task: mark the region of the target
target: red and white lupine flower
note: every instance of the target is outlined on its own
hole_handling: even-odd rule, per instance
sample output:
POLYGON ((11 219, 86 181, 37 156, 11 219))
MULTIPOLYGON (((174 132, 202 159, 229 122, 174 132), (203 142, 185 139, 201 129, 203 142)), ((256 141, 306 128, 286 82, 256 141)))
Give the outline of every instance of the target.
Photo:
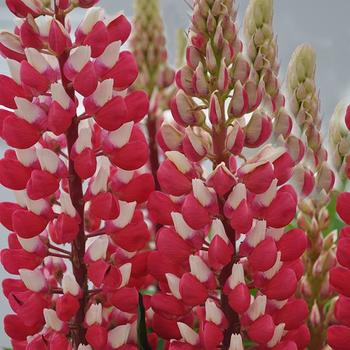
MULTIPOLYGON (((285 228, 295 216, 298 199, 296 191, 288 182, 300 157, 290 156, 288 142, 265 145, 274 136, 272 118, 260 105, 266 92, 263 83, 256 80, 241 52, 241 43, 236 35, 230 35, 228 28, 235 34, 233 2, 204 2, 195 1, 185 65, 175 76, 179 90, 172 102, 172 114, 177 125, 162 124, 159 134, 160 142, 167 154, 158 171, 158 180, 163 194, 157 192, 151 195, 148 209, 155 224, 166 225, 158 230, 156 237, 156 251, 150 254, 148 264, 150 272, 159 282, 159 290, 151 299, 149 324, 158 335, 169 340, 169 349, 243 349, 243 334, 260 349, 294 347, 307 343, 309 334, 300 335, 306 317, 304 304, 296 308, 293 321, 282 308, 296 301, 295 294, 302 267, 301 257, 306 247, 306 237, 302 231, 295 232, 298 240, 295 247, 287 242, 294 232, 285 232, 285 228), (213 171, 203 164, 203 159, 213 162, 213 171), (195 135, 201 135, 203 151, 196 139, 195 135), (251 296, 251 288, 257 288, 257 298, 251 296), (257 150, 246 155, 245 147, 257 150), (208 109, 209 127, 203 109, 208 109), (198 97, 203 104, 199 106, 193 97, 198 97), (251 117, 240 118, 251 112, 251 117)), ((269 5, 263 9, 269 17, 269 5)), ((286 139, 290 132, 285 131, 286 139)))
POLYGON ((0 104, 6 108, 1 113, 2 130, 1 135, 12 149, 7 150, 0 164, 0 183, 14 191, 17 203, 1 203, 0 208, 0 222, 12 232, 8 237, 9 247, 1 252, 1 261, 7 271, 19 277, 2 282, 14 314, 4 317, 5 330, 10 337, 14 348, 93 349, 136 348, 137 340, 135 335, 139 289, 149 284, 150 278, 142 267, 148 255, 146 248, 150 235, 141 210, 154 186, 153 176, 142 169, 148 159, 148 145, 138 124, 148 111, 148 101, 145 93, 139 91, 127 92, 137 76, 135 61, 130 52, 121 50, 121 46, 130 34, 130 25, 122 14, 107 20, 102 9, 92 7, 96 1, 56 1, 54 11, 40 1, 10 1, 6 2, 12 12, 26 19, 17 23, 16 34, 1 33, 0 52, 7 57, 12 78, 2 75, 0 81, 8 87, 0 95, 0 104), (67 14, 76 6, 91 8, 72 36, 67 14), (125 307, 120 300, 129 299, 125 307), (78 109, 84 112, 77 116, 78 109))

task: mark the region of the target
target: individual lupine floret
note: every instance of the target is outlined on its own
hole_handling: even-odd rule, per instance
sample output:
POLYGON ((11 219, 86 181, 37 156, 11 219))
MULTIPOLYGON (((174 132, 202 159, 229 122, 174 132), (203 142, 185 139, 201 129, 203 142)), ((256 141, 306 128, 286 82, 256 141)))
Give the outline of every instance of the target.
POLYGON ((306 44, 297 48, 293 55, 288 68, 288 83, 290 106, 296 121, 299 125, 306 142, 306 155, 296 171, 295 176, 305 198, 300 201, 297 222, 298 226, 306 231, 309 239, 309 246, 304 258, 306 273, 301 286, 301 290, 309 305, 310 311, 309 325, 311 333, 311 347, 320 348, 325 345, 325 333, 329 317, 324 305, 332 298, 332 292, 328 287, 328 271, 335 263, 334 252, 335 246, 331 235, 323 239, 323 232, 328 229, 329 221, 329 214, 327 209, 335 179, 334 174, 327 163, 327 152, 323 146, 320 132, 321 122, 319 111, 319 103, 315 83, 315 72, 316 58, 313 49, 306 44), (308 193, 307 186, 309 172, 313 173, 314 190, 308 193), (312 316, 316 311, 320 317, 315 320, 312 316))
MULTIPOLYGON (((310 337, 304 327, 306 305, 297 308, 294 322, 284 313, 276 313, 285 305, 294 301, 297 284, 302 275, 302 264, 300 258, 305 249, 306 241, 305 235, 301 230, 296 249, 289 247, 287 238, 295 232, 284 232, 284 228, 296 216, 297 194, 293 187, 287 183, 293 172, 295 162, 287 147, 275 147, 264 144, 272 134, 272 124, 269 114, 258 108, 263 98, 263 85, 254 79, 255 73, 242 53, 242 44, 237 35, 234 23, 235 11, 232 1, 198 1, 194 5, 185 66, 175 75, 179 90, 170 105, 176 125, 165 124, 160 130, 161 144, 166 151, 166 158, 158 170, 158 179, 163 195, 157 192, 151 196, 148 208, 155 224, 167 224, 156 235, 157 250, 149 254, 148 265, 150 272, 159 281, 159 291, 151 299, 149 324, 158 335, 170 341, 170 349, 189 349, 242 348, 242 339, 250 339, 261 349, 288 346, 304 348, 310 337), (192 152, 201 149, 199 143, 189 151, 187 139, 190 128, 198 135, 206 135, 202 142, 206 154, 192 152), (249 316, 251 288, 256 288, 261 311, 255 316, 249 316), (215 300, 218 318, 207 317, 206 305, 211 299, 215 300), (202 165, 203 160, 212 162, 213 171, 202 165), (247 119, 239 117, 251 112, 253 116, 247 119), (244 146, 256 151, 246 152, 244 146), (155 203, 158 197, 162 204, 155 203)), ((300 151, 293 150, 295 159, 300 160, 300 151)))
POLYGON ((126 91, 134 82, 138 74, 135 60, 130 52, 120 50, 130 33, 131 26, 122 14, 108 21, 101 9, 92 7, 96 1, 56 1, 53 9, 48 2, 7 0, 8 6, 17 16, 27 18, 20 21, 15 30, 16 34, 1 33, 1 54, 7 57, 12 78, 2 75, 0 79, 9 89, 1 89, 1 135, 12 149, 7 150, 0 162, 0 184, 14 191, 17 203, 4 202, 0 206, 0 222, 12 232, 8 237, 9 248, 1 251, 1 261, 6 270, 17 277, 3 280, 3 288, 14 313, 5 316, 4 327, 11 340, 14 349, 112 349, 126 346, 130 349, 137 349, 136 324, 137 320, 138 290, 148 285, 151 278, 144 267, 148 254, 146 250, 149 234, 141 208, 154 188, 153 177, 142 169, 148 159, 148 145, 138 124, 148 111, 148 99, 143 91, 126 91), (68 15, 77 6, 89 8, 74 34, 70 34, 68 15))

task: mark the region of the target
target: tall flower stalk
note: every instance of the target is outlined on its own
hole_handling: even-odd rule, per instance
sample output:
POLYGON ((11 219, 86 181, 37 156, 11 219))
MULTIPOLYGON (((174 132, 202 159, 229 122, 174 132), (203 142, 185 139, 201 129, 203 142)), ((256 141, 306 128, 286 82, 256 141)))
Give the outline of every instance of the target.
POLYGON ((304 298, 308 302, 310 310, 309 327, 311 334, 310 349, 323 349, 326 344, 326 332, 328 323, 332 316, 332 309, 327 306, 334 295, 329 286, 329 270, 335 265, 335 232, 326 237, 323 236, 329 225, 329 215, 327 207, 330 201, 331 193, 334 183, 334 175, 328 165, 327 152, 324 147, 322 137, 320 133, 321 123, 319 112, 319 102, 315 82, 315 73, 316 59, 314 51, 309 46, 303 45, 296 49, 289 64, 287 81, 291 111, 300 127, 306 146, 306 153, 303 160, 296 172, 296 178, 307 186, 306 175, 311 174, 309 187, 312 191, 308 194, 299 202, 299 211, 297 219, 298 226, 305 230, 308 236, 309 243, 307 251, 304 256, 305 274, 301 286, 301 292, 304 298))
MULTIPOLYGON (((340 232, 336 250, 337 265, 330 272, 330 285, 337 292, 339 296, 336 300, 334 306, 334 317, 328 329, 327 336, 327 341, 330 347, 335 350, 345 350, 349 343, 350 339, 350 310, 349 306, 350 296, 349 280, 350 274, 350 262, 349 258, 350 236, 350 209, 349 211, 350 196, 350 192, 341 192, 337 198, 336 209, 340 218, 346 225, 340 232)), ((348 136, 350 131, 349 114, 349 107, 343 109, 343 114, 339 113, 342 109, 338 109, 336 116, 339 118, 335 123, 333 119, 332 126, 338 125, 341 130, 332 130, 333 135, 339 131, 344 139, 348 136)), ((349 173, 345 172, 346 179, 349 179, 349 173)))
POLYGON ((147 272, 144 268, 148 253, 144 251, 149 239, 149 233, 140 208, 154 188, 153 177, 140 169, 148 162, 148 145, 138 124, 148 111, 148 96, 142 91, 126 92, 138 76, 137 65, 130 51, 121 51, 121 46, 129 37, 131 26, 123 14, 107 20, 102 9, 92 6, 98 1, 56 1, 53 8, 49 2, 7 0, 8 7, 20 19, 14 33, 1 32, 0 53, 7 58, 11 76, 0 75, 1 84, 5 87, 0 94, 1 116, 1 136, 9 146, 0 162, 0 183, 14 192, 17 203, 5 202, 0 203, 0 221, 10 232, 8 240, 9 248, 1 251, 1 261, 6 271, 16 276, 3 280, 3 289, 14 313, 5 316, 4 327, 15 349, 115 349, 123 347, 137 349, 136 325, 137 321, 138 289, 147 284, 147 272), (89 8, 74 34, 70 33, 69 13, 77 7, 89 8))
MULTIPOLYGON (((148 203, 151 218, 157 223, 164 225, 157 233, 156 242, 157 250, 150 254, 148 262, 150 271, 160 282, 160 289, 151 299, 151 326, 158 335, 169 340, 169 349, 220 349, 242 350, 246 341, 255 343, 260 348, 289 349, 304 348, 309 341, 309 332, 303 323, 307 315, 307 304, 294 296, 301 273, 301 257, 305 248, 306 239, 303 230, 284 230, 296 214, 297 194, 291 185, 286 184, 298 159, 291 158, 287 145, 275 146, 266 144, 272 133, 271 117, 260 106, 266 92, 264 80, 243 55, 242 42, 238 39, 235 22, 236 13, 233 0, 196 0, 194 4, 186 56, 186 65, 176 73, 176 82, 179 89, 171 104, 175 124, 163 124, 160 130, 160 144, 167 157, 158 170, 158 179, 162 192, 153 192, 148 203), (291 239, 297 243, 291 248, 291 239)), ((272 1, 252 1, 253 6, 259 3, 250 20, 259 33, 264 21, 272 12, 272 1)))
POLYGON ((138 88, 147 92, 151 102, 150 109, 146 121, 150 152, 150 167, 156 183, 156 187, 159 188, 157 181, 156 173, 159 167, 159 155, 156 137, 158 128, 162 120, 164 111, 169 109, 169 86, 173 83, 174 77, 174 71, 168 66, 168 57, 163 23, 160 12, 159 0, 136 0, 134 4, 135 13, 133 23, 134 26, 131 41, 131 46, 138 65, 140 74, 134 85, 138 88))

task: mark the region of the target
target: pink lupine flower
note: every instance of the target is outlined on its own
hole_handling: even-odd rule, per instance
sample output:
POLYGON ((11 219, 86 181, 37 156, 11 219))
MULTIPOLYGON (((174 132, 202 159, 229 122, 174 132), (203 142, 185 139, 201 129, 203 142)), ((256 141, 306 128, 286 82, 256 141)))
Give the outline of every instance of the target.
POLYGON ((1 136, 14 150, 8 150, 0 162, 0 183, 15 192, 17 203, 1 203, 0 208, 0 222, 12 232, 8 237, 9 248, 1 251, 1 262, 9 273, 17 275, 17 279, 8 279, 3 282, 5 294, 13 310, 4 320, 5 330, 10 337, 14 348, 41 349, 100 349, 121 347, 135 349, 138 290, 149 283, 146 270, 141 268, 147 259, 148 253, 145 249, 150 236, 140 205, 146 202, 154 187, 153 177, 142 169, 148 159, 148 145, 138 124, 148 111, 148 100, 145 93, 139 91, 125 92, 137 77, 137 68, 132 54, 120 48, 130 34, 130 25, 124 16, 120 15, 108 22, 101 8, 91 8, 96 1, 56 1, 54 13, 39 1, 10 1, 6 2, 12 12, 25 19, 15 28, 20 38, 9 33, 1 33, 0 48, 2 55, 8 57, 11 77, 1 76, 0 81, 7 86, 0 95, 0 104, 6 108, 1 111, 1 136), (65 16, 76 6, 90 8, 73 36, 65 16), (78 108, 83 108, 82 116, 77 115, 78 108), (48 21, 38 20, 43 13, 48 21), (82 104, 77 94, 83 95, 82 104))
MULTIPOLYGON (((297 348, 297 335, 305 320, 306 305, 294 295, 301 276, 302 264, 300 260, 307 243, 304 231, 295 231, 298 244, 294 247, 288 242, 294 231, 284 233, 284 229, 295 217, 298 198, 296 191, 288 182, 304 152, 298 148, 292 156, 287 141, 281 147, 264 145, 272 137, 273 117, 260 105, 266 92, 262 83, 252 78, 249 64, 242 54, 242 44, 236 35, 234 23, 235 12, 232 1, 208 3, 196 1, 194 5, 185 65, 176 73, 176 82, 179 90, 170 105, 175 123, 164 122, 159 131, 158 138, 166 156, 158 170, 158 179, 161 191, 151 194, 148 206, 150 217, 155 223, 165 225, 158 230, 155 241, 157 250, 148 256, 148 270, 159 282, 159 290, 151 298, 149 323, 159 336, 169 340, 169 349, 214 349, 218 347, 234 350, 243 350, 242 337, 252 340, 258 348, 297 348), (280 309, 295 301, 297 306, 293 317, 280 309), (203 160, 212 162, 212 171, 202 164, 203 160), (208 116, 211 126, 207 125, 203 109, 208 109, 208 116), (245 157, 245 146, 256 150, 245 157), (239 118, 250 112, 254 113, 245 120, 239 118), (252 287, 257 289, 256 297, 251 296, 252 287), (204 105, 199 105, 193 97, 200 98, 204 105), (291 332, 290 338, 284 338, 291 332)), ((275 106, 285 103, 283 97, 275 97, 275 106)), ((285 133, 288 137, 291 122, 288 118, 285 133)), ((306 334, 301 342, 307 342, 308 334, 306 334)), ((271 78, 271 88, 277 82, 271 78)), ((269 12, 270 6, 266 5, 265 11, 269 12)))

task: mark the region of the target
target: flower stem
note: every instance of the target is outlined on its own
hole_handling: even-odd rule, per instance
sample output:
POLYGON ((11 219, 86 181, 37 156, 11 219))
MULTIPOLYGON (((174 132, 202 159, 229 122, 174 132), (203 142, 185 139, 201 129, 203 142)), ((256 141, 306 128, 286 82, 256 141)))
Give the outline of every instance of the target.
MULTIPOLYGON (((227 235, 234 248, 232 259, 222 270, 219 277, 219 281, 221 290, 221 306, 228 322, 228 326, 225 331, 222 346, 222 350, 228 350, 230 345, 231 336, 233 333, 238 334, 240 333, 240 322, 239 315, 230 307, 227 295, 222 292, 226 281, 231 274, 233 265, 237 261, 236 248, 236 235, 229 222, 226 218, 222 220, 227 235)), ((213 161, 213 169, 223 161, 228 168, 229 155, 225 150, 225 142, 227 133, 227 129, 225 125, 225 121, 224 118, 221 124, 216 130, 213 126, 212 133, 213 149, 215 157, 213 161)), ((223 210, 225 198, 220 198, 220 217, 225 218, 223 210)), ((221 104, 222 115, 225 115, 224 103, 221 104)))
MULTIPOLYGON (((72 331, 72 338, 74 349, 78 348, 79 344, 86 344, 85 331, 83 325, 85 314, 85 310, 88 299, 87 268, 84 262, 85 246, 86 240, 84 228, 84 204, 82 182, 80 178, 76 173, 74 167, 74 163, 70 157, 69 160, 69 192, 73 206, 74 206, 80 218, 79 232, 76 238, 72 243, 72 257, 73 273, 79 286, 82 288, 83 294, 80 300, 80 307, 75 317, 74 322, 78 327, 72 331)), ((69 52, 66 50, 63 54, 58 57, 62 80, 62 84, 70 98, 74 101, 75 99, 75 93, 72 86, 63 74, 63 67, 69 56, 69 52)), ((72 121, 71 125, 68 129, 66 133, 68 151, 68 155, 70 156, 72 148, 78 137, 78 125, 79 121, 77 116, 75 116, 72 121)), ((55 18, 64 26, 65 24, 65 14, 55 6, 55 18)))
POLYGON ((157 121, 156 116, 154 116, 151 112, 148 116, 147 121, 147 129, 149 138, 150 162, 150 166, 151 170, 155 183, 155 189, 158 190, 160 189, 159 183, 157 177, 157 171, 159 167, 158 148, 156 140, 157 124, 156 126, 157 121))

